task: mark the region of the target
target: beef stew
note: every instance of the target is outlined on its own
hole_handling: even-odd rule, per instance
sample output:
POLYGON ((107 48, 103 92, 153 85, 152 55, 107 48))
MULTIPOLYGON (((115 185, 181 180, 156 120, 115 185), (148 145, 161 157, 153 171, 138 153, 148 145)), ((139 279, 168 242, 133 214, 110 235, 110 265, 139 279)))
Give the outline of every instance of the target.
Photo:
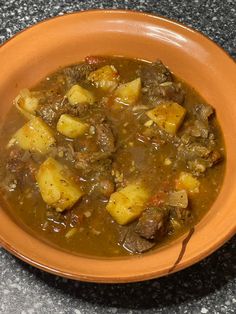
POLYGON ((178 237, 194 226, 210 208, 218 194, 224 177, 225 159, 225 150, 223 136, 213 108, 202 99, 194 89, 178 78, 160 61, 151 63, 139 60, 120 57, 108 57, 88 56, 83 63, 60 69, 47 77, 31 90, 23 89, 14 101, 14 106, 7 117, 1 133, 1 149, 2 157, 0 165, 1 189, 3 197, 7 200, 11 214, 40 238, 73 253, 111 257, 143 253, 166 244, 178 237))

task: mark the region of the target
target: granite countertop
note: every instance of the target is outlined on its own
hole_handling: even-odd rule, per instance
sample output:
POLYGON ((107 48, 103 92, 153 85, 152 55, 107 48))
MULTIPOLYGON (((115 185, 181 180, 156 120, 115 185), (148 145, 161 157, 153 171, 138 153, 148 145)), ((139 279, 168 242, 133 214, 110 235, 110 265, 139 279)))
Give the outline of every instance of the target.
MULTIPOLYGON (((201 262, 187 269, 164 278, 138 283, 113 285, 84 283, 61 278, 46 273, 30 266, 12 256, 3 249, 0 249, 0 313, 6 314, 59 313, 89 314, 102 313, 152 314, 157 313, 203 313, 236 313, 236 236, 219 250, 201 262)), ((47 0, 0 0, 0 42, 2 43, 19 31, 46 18, 70 12, 95 8, 109 8, 134 9, 154 13, 172 18, 184 23, 204 33, 225 49, 231 56, 236 57, 236 11, 235 0, 196 0, 192 1, 184 0, 177 1, 173 0, 150 0, 130 1, 126 0, 106 1, 99 1, 93 0, 83 1, 63 0, 59 1, 47 0)))

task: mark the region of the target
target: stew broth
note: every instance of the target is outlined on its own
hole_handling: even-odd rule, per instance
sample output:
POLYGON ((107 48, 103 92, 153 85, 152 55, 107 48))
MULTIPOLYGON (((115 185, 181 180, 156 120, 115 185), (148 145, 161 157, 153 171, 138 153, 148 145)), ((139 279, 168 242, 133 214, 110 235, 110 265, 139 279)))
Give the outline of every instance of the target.
POLYGON ((28 227, 39 237, 70 252, 89 255, 111 257, 142 253, 165 244, 177 238, 197 223, 209 209, 219 193, 223 181, 225 165, 225 150, 223 136, 212 107, 208 105, 192 87, 175 76, 159 61, 153 63, 119 57, 87 57, 84 62, 61 69, 45 78, 31 90, 23 90, 14 102, 15 106, 10 110, 2 130, 1 143, 1 189, 4 197, 10 205, 12 215, 28 227), (31 120, 33 130, 38 122, 38 133, 44 126, 44 133, 39 133, 43 142, 36 137, 34 142, 28 143, 27 130, 16 132, 31 120), (68 190, 63 192, 60 185, 52 186, 56 180, 53 173, 48 174, 54 168, 58 170, 68 190), (54 195, 60 192, 67 197, 66 200, 54 195), (50 180, 51 190, 46 190, 50 180))

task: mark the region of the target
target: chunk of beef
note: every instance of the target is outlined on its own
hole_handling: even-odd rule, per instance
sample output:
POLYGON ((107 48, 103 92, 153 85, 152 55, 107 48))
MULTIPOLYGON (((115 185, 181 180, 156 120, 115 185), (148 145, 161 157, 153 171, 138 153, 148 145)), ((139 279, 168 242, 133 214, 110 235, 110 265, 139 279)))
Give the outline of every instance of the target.
POLYGON ((185 125, 185 134, 189 134, 191 136, 198 138, 208 139, 210 132, 209 122, 208 120, 213 113, 214 112, 212 107, 208 105, 204 104, 198 104, 193 107, 193 113, 195 117, 193 121, 188 121, 185 125))
POLYGON ((200 138, 207 139, 209 135, 209 128, 208 123, 203 122, 205 121, 198 120, 194 120, 188 125, 185 131, 185 133, 190 135, 191 136, 198 138, 200 138))
POLYGON ((74 106, 70 105, 67 99, 61 96, 59 96, 51 102, 50 101, 40 106, 38 110, 37 109, 37 113, 47 124, 51 125, 55 125, 62 114, 70 114, 74 116, 81 116, 85 114, 87 112, 88 108, 88 104, 85 103, 74 106))
POLYGON ((150 64, 146 64, 141 67, 138 74, 140 75, 142 83, 143 83, 145 87, 151 87, 154 83, 159 84, 163 83, 167 81, 172 81, 172 77, 171 73, 164 65, 160 60, 157 60, 157 61, 150 64))
POLYGON ((193 216, 190 208, 184 208, 176 207, 172 207, 170 211, 170 220, 174 220, 180 224, 181 225, 185 224, 188 225, 193 222, 193 216))
POLYGON ((84 116, 87 112, 89 107, 88 103, 81 103, 75 106, 70 105, 66 100, 64 109, 66 112, 64 113, 70 114, 74 116, 80 116, 78 117, 84 116))
POLYGON ((9 155, 9 158, 6 165, 7 170, 8 170, 13 173, 17 173, 21 172, 23 167, 24 167, 24 162, 21 160, 23 155, 23 151, 16 148, 14 150, 13 148, 9 155))
POLYGON ((208 122, 209 117, 214 113, 214 112, 213 108, 209 105, 205 104, 197 104, 193 109, 195 114, 199 119, 200 120, 206 122, 208 122))
POLYGON ((178 155, 177 155, 180 160, 185 160, 187 164, 188 168, 193 174, 198 176, 206 171, 206 170, 222 160, 222 155, 219 151, 214 148, 214 145, 210 144, 210 139, 205 139, 200 142, 191 142, 191 138, 186 142, 187 136, 183 136, 182 143, 178 147, 178 155), (200 143, 204 141, 204 145, 200 143))
POLYGON ((42 106, 37 110, 37 115, 39 115, 47 124, 51 125, 55 124, 58 120, 61 114, 65 113, 65 111, 61 102, 59 103, 46 104, 42 106))
POLYGON ((207 157, 208 158, 197 158, 193 160, 189 160, 187 161, 187 165, 189 169, 194 175, 198 176, 202 173, 203 173, 208 169, 206 168, 210 168, 222 160, 223 157, 221 153, 217 150, 212 150, 207 157))
POLYGON ((85 151, 75 152, 75 168, 83 170, 83 174, 86 178, 86 182, 90 182, 88 187, 89 193, 97 194, 101 194, 106 197, 109 197, 114 190, 114 180, 112 174, 112 164, 111 166, 112 161, 110 157, 115 150, 114 137, 111 129, 108 123, 104 122, 104 116, 101 120, 98 114, 93 122, 95 126, 95 134, 98 150, 90 152, 91 151, 85 151))
POLYGON ((131 226, 127 228, 127 232, 124 237, 124 240, 122 244, 124 248, 133 253, 142 253, 149 250, 155 246, 155 242, 154 241, 150 241, 142 237, 135 231, 134 226, 131 226))
POLYGON ((139 219, 137 224, 135 228, 136 233, 137 233, 142 237, 148 240, 154 240, 156 241, 162 238, 166 234, 167 230, 167 218, 168 216, 166 210, 162 210, 159 208, 151 207, 144 211, 139 219))
POLYGON ((183 159, 186 160, 193 160, 197 158, 207 158, 211 152, 211 149, 206 147, 200 143, 194 142, 186 145, 184 144, 179 145, 178 150, 178 156, 183 159))
POLYGON ((159 61, 144 66, 139 70, 139 74, 141 78, 143 86, 143 92, 146 102, 150 105, 155 105, 158 101, 163 100, 171 100, 176 102, 180 104, 184 101, 184 92, 179 83, 175 83, 169 70, 159 61))
POLYGON ((64 75, 66 79, 67 87, 68 89, 72 86, 83 80, 85 80, 90 72, 96 70, 97 67, 95 63, 94 64, 90 63, 83 63, 78 65, 77 65, 63 69, 62 72, 64 75))
POLYGON ((74 163, 76 159, 76 153, 74 149, 74 146, 70 143, 62 145, 58 145, 58 146, 52 149, 51 150, 49 154, 52 158, 59 157, 60 157, 72 163, 74 163))
POLYGON ((108 123, 102 123, 95 125, 97 138, 97 141, 99 145, 102 152, 111 152, 111 153, 115 151, 115 141, 113 133, 108 123))
MULTIPOLYGON (((179 83, 170 82, 166 82, 159 85, 160 91, 157 91, 153 90, 154 93, 160 92, 160 98, 162 98, 166 100, 170 100, 178 103, 181 104, 183 103, 185 94, 184 95, 184 91, 179 83)), ((155 95, 158 96, 158 94, 155 95)))
POLYGON ((145 101, 145 103, 149 105, 150 106, 154 106, 161 102, 166 101, 173 101, 182 104, 184 100, 184 92, 181 87, 177 84, 172 82, 167 82, 171 84, 164 86, 160 86, 163 84, 159 84, 154 82, 152 85, 147 88, 143 88, 143 93, 145 101))
POLYGON ((185 124, 184 128, 184 132, 181 138, 181 143, 178 144, 178 158, 181 160, 185 160, 188 168, 194 175, 198 176, 205 172, 209 168, 213 166, 217 163, 222 160, 222 155, 220 151, 216 149, 216 142, 214 132, 210 119, 214 112, 214 109, 210 105, 204 104, 198 104, 192 107, 193 112, 195 119, 189 121, 185 124))
POLYGON ((213 165, 214 165, 221 161, 223 157, 221 153, 217 150, 213 150, 208 157, 208 161, 213 165))

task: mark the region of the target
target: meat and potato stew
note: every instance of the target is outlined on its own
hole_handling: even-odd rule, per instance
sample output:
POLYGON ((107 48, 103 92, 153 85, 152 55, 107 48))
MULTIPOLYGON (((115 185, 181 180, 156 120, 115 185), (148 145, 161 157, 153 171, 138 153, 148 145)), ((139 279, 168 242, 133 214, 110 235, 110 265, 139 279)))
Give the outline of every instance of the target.
POLYGON ((15 99, 14 104, 5 121, 1 134, 1 192, 8 205, 8 209, 15 218, 40 238, 70 252, 89 255, 112 257, 133 254, 140 254, 168 243, 194 226, 209 209, 219 193, 223 179, 225 163, 225 151, 223 137, 213 108, 208 104, 188 85, 175 76, 159 60, 153 63, 120 57, 103 57, 89 56, 82 63, 62 68, 44 79, 32 89, 23 89, 15 99))

